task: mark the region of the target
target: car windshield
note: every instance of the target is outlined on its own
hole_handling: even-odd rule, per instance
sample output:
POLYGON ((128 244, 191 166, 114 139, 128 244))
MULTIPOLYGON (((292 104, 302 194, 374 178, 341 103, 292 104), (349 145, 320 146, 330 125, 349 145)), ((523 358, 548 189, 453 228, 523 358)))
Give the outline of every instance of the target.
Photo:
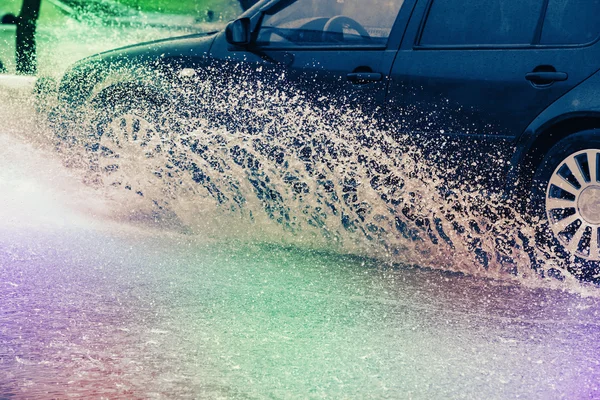
POLYGON ((356 44, 385 45, 389 36, 397 15, 404 0, 379 0, 369 1, 368 8, 362 0, 296 0, 280 2, 265 13, 257 42, 261 46, 340 44, 356 44))

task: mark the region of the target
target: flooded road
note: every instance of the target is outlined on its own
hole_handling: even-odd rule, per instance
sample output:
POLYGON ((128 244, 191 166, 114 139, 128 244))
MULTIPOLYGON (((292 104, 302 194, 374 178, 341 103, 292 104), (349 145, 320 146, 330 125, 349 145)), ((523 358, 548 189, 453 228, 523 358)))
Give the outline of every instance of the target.
POLYGON ((347 256, 312 248, 187 235, 154 227, 143 227, 108 217, 112 204, 84 185, 49 154, 12 135, 0 135, 0 180, 3 190, 0 205, 0 398, 225 398, 442 398, 597 398, 600 394, 599 298, 591 290, 574 293, 557 289, 529 288, 516 282, 492 280, 423 268, 384 264, 373 259, 347 256))
MULTIPOLYGON (((389 398, 435 399, 466 398, 588 399, 600 397, 600 297, 597 289, 579 286, 573 279, 563 283, 543 282, 476 266, 466 273, 449 272, 457 267, 441 264, 434 270, 415 260, 391 263, 383 257, 363 257, 299 237, 307 231, 286 232, 258 220, 265 204, 255 206, 252 223, 242 212, 204 211, 201 196, 174 205, 194 228, 141 208, 135 195, 127 197, 82 182, 81 170, 65 167, 65 159, 57 154, 53 135, 40 128, 29 95, 33 82, 8 80, 0 91, 0 262, 0 399, 77 398, 138 399, 389 398)), ((73 59, 117 44, 107 40, 98 43, 92 34, 82 47, 76 34, 64 48, 79 47, 82 54, 68 52, 73 59)), ((206 148, 215 148, 215 160, 232 167, 230 148, 245 143, 222 143, 210 136, 206 148)), ((437 259, 472 265, 465 245, 462 253, 438 255, 437 259)), ((57 76, 72 60, 58 54, 47 64, 57 76)), ((350 157, 336 160, 354 179, 361 172, 350 157)), ((240 168, 224 171, 264 182, 265 177, 240 168)), ((239 187, 208 168, 222 188, 239 187)), ((307 210, 305 198, 285 205, 295 211, 307 210)), ((274 172, 268 178, 278 178, 279 165, 264 158, 260 160, 274 172)), ((151 31, 147 37, 127 37, 127 43, 159 35, 151 31)), ((495 245, 494 230, 480 235, 495 245)), ((281 145, 292 143, 298 132, 290 132, 281 145)), ((387 155, 374 152, 368 155, 385 162, 387 155)), ((340 133, 339 143, 352 143, 340 133)), ((342 199, 331 203, 343 210, 342 199)), ((422 180, 404 181, 418 187, 422 180)), ((431 200, 421 206, 431 210, 431 200)))

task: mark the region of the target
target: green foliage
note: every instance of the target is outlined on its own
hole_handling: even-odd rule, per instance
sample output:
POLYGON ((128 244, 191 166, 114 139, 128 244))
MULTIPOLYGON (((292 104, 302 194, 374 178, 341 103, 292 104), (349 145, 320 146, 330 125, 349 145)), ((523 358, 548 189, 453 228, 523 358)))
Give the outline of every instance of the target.
POLYGON ((240 9, 238 0, 180 0, 176 1, 170 0, 116 0, 121 3, 138 9, 143 11, 156 12, 161 12, 169 14, 204 15, 208 10, 212 10, 217 13, 229 12, 234 8, 240 9))
POLYGON ((0 2, 0 16, 6 13, 10 13, 17 14, 19 13, 22 5, 22 0, 3 0, 1 1, 0 2))

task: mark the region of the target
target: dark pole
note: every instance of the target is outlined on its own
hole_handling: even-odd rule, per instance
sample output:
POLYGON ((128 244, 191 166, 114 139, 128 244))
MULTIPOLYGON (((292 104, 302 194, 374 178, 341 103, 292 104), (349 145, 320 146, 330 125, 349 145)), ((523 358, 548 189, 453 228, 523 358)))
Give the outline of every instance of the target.
POLYGON ((22 74, 27 74, 34 75, 37 71, 36 48, 35 36, 36 34, 36 24, 39 14, 41 0, 23 0, 21 11, 17 19, 16 42, 16 55, 17 73, 22 74))

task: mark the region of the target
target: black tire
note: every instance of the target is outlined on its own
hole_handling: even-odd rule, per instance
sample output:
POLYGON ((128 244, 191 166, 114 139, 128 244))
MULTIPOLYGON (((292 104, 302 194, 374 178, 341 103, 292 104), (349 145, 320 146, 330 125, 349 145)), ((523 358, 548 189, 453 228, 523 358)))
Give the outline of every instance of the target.
POLYGON ((120 98, 96 104, 89 126, 85 145, 90 155, 91 170, 96 171, 100 180, 104 186, 121 187, 143 196, 148 189, 160 186, 167 170, 169 151, 175 144, 169 130, 168 113, 160 104, 147 98, 133 97, 120 97, 120 98))
MULTIPOLYGON (((580 206, 583 194, 588 189, 595 191, 596 185, 600 194, 600 177, 593 178, 590 174, 588 159, 597 153, 595 149, 600 149, 600 129, 592 129, 573 134, 561 140, 550 149, 536 169, 532 180, 530 210, 531 214, 539 219, 536 231, 536 240, 538 248, 545 256, 554 258, 561 267, 581 280, 600 283, 600 260, 596 257, 591 257, 593 251, 590 247, 592 243, 591 235, 598 234, 598 223, 591 224, 580 206), (552 183, 564 178, 564 186, 570 191, 565 191, 552 183), (579 171, 574 174, 567 164, 567 160, 572 160, 579 171), (555 200, 561 201, 561 206, 557 208, 555 200), (561 231, 562 225, 574 219, 561 231), (569 183, 574 177, 577 182, 569 183), (588 255, 584 254, 587 246, 588 255), (578 190, 576 183, 581 186, 578 190)), ((545 260, 535 260, 542 265, 545 260)))

